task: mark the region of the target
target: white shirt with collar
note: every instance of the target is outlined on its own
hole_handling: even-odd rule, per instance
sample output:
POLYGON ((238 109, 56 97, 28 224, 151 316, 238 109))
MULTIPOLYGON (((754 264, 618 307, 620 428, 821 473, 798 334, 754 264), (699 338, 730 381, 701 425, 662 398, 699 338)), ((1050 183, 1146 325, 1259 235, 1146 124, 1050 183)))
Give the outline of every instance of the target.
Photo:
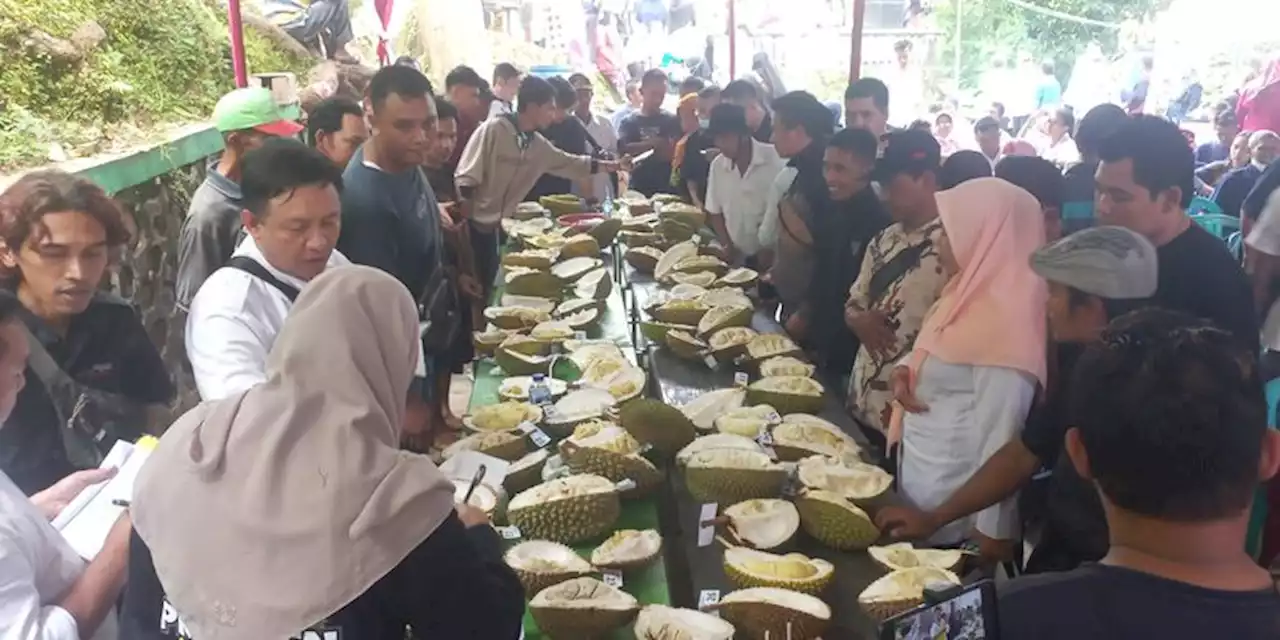
POLYGON ((752 158, 745 172, 739 170, 732 160, 723 154, 716 157, 711 163, 705 207, 709 214, 723 216, 726 229, 734 246, 746 256, 756 255, 760 248, 760 233, 771 199, 770 194, 780 173, 785 169, 786 163, 778 154, 773 145, 759 142, 752 139, 752 158))
POLYGON ((490 105, 488 117, 492 118, 496 116, 513 113, 511 104, 501 99, 494 99, 490 105))
POLYGON ((1077 145, 1070 135, 1065 135, 1056 143, 1050 140, 1041 155, 1045 159, 1058 165, 1064 167, 1074 164, 1079 163, 1081 159, 1077 145))
MULTIPOLYGON (((201 399, 205 401, 220 399, 245 390, 266 380, 266 363, 268 355, 292 305, 291 301, 274 286, 240 269, 222 267, 213 273, 201 287, 192 303, 186 326, 185 344, 201 399)), ((281 282, 302 290, 308 283, 271 266, 251 236, 246 236, 232 255, 252 258, 281 282)), ((350 261, 335 249, 330 256, 326 268, 349 265, 350 261)), ((425 377, 425 365, 419 341, 418 377, 425 377)))
MULTIPOLYGON (((0 638, 7 640, 80 640, 81 636, 76 621, 68 611, 58 606, 59 601, 79 578, 87 565, 22 492, 7 476, 0 472, 0 638)), ((118 633, 115 612, 111 611, 90 640, 116 640, 118 633)))

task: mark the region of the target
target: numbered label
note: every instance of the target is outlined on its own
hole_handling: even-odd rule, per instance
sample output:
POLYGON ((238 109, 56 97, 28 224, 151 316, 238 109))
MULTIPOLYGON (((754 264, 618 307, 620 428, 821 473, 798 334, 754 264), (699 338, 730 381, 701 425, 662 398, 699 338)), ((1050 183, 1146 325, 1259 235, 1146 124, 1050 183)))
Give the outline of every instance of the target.
POLYGON ((772 423, 780 423, 782 419, 780 415, 776 412, 772 412, 766 416, 766 420, 772 423))
POLYGON ((635 489, 637 485, 635 481, 631 479, 625 479, 615 484, 617 491, 627 491, 635 489))
POLYGON ((700 591, 698 604, 700 609, 717 604, 720 600, 720 591, 715 589, 706 589, 700 591))
POLYGON ((503 539, 510 540, 515 540, 521 538, 521 531, 515 526, 505 526, 496 528, 499 534, 503 539))
POLYGON ((714 370, 718 368, 719 364, 715 357, 711 355, 707 355, 704 359, 705 364, 710 368, 714 370))
POLYGON ((623 578, 621 572, 616 570, 605 570, 602 574, 602 581, 607 585, 617 588, 623 588, 623 578))
POLYGON ((553 405, 549 405, 543 408, 544 417, 548 419, 553 419, 559 417, 560 413, 558 409, 553 405))
POLYGON ((767 447, 773 445, 774 441, 770 431, 766 429, 762 429, 757 437, 757 441, 762 445, 767 447))
POLYGON ((534 428, 529 434, 530 439, 536 448, 542 448, 546 446, 551 442, 551 438, 544 432, 540 429, 534 428))
POLYGON ((574 332, 574 340, 581 341, 586 339, 586 335, 585 331, 578 330, 574 332))
POLYGON ((528 421, 524 421, 517 426, 517 430, 524 434, 529 434, 538 429, 533 423, 528 421))
POLYGON ((734 383, 736 386, 743 387, 747 386, 749 381, 749 377, 747 373, 739 371, 734 373, 734 383))
POLYGON ((697 543, 699 548, 711 546, 714 543, 716 530, 713 522, 718 513, 718 503, 704 503, 701 507, 699 516, 699 525, 697 543))

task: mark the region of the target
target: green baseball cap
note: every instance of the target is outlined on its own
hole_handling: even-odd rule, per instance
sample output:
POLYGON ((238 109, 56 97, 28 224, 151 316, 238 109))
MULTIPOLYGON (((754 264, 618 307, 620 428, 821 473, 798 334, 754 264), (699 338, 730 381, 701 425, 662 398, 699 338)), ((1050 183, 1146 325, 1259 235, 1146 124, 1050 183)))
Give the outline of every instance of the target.
POLYGON ((260 87, 237 89, 223 96, 216 104, 213 113, 213 119, 216 129, 223 133, 252 129, 272 136, 285 137, 295 136, 303 130, 303 125, 283 117, 270 90, 260 87))

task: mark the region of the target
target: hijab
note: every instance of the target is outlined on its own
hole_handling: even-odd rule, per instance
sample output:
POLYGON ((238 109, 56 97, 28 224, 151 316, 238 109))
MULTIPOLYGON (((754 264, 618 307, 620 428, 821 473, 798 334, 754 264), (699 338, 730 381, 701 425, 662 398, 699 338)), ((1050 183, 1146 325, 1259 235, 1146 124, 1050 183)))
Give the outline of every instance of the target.
POLYGON ((194 637, 204 640, 283 640, 327 618, 368 590, 436 530, 454 509, 454 487, 428 458, 399 450, 399 436, 418 351, 419 327, 414 301, 401 283, 381 271, 360 265, 330 268, 306 286, 290 312, 268 357, 266 381, 240 394, 198 406, 181 417, 163 437, 136 481, 131 512, 135 529, 151 550, 158 577, 194 637))
POLYGON ((1048 295, 1046 283, 1030 267, 1030 254, 1045 243, 1044 221, 1040 204, 1029 192, 998 178, 976 178, 937 194, 939 216, 960 269, 948 282, 924 323, 908 363, 914 379, 927 354, 953 364, 1015 368, 1045 382, 1046 306, 1048 295))

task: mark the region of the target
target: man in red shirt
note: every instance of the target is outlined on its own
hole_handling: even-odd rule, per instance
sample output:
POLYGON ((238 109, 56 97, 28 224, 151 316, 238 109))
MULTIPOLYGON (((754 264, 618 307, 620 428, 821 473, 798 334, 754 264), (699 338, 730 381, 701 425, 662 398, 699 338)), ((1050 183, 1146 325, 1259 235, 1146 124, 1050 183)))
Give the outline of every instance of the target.
POLYGON ((458 123, 458 138, 457 145, 450 160, 450 165, 457 166, 462 152, 473 133, 488 116, 490 105, 494 98, 488 82, 469 66, 459 66, 448 73, 445 79, 445 92, 449 102, 455 106, 459 112, 458 123))

